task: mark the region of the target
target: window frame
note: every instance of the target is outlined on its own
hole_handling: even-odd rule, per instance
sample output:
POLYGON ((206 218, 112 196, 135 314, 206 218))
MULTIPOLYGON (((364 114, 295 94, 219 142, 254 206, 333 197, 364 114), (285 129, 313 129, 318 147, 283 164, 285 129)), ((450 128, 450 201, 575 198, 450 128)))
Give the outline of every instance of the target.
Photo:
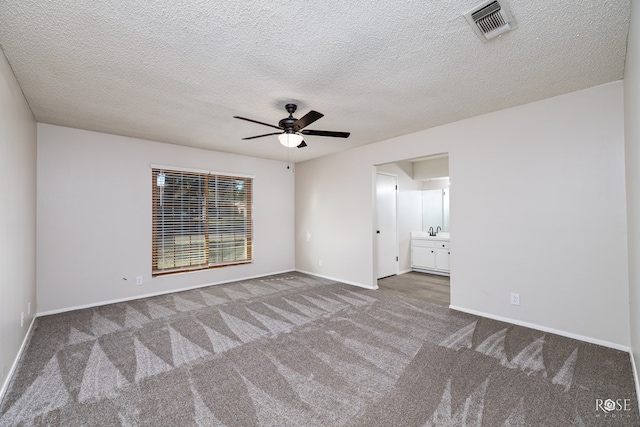
POLYGON ((152 189, 152 277, 172 274, 206 270, 253 263, 253 196, 254 176, 203 170, 179 168, 171 166, 151 165, 152 189), (181 186, 171 186, 173 193, 165 191, 172 181, 179 181, 181 186), (165 204, 166 193, 174 196, 173 203, 165 204), (162 186, 158 180, 158 174, 164 174, 162 186), (167 219, 167 211, 174 212, 171 218, 167 219), (188 184, 199 183, 200 187, 194 188, 188 184), (169 227, 171 231, 159 231, 165 227, 169 227), (215 218, 209 214, 217 211, 215 218), (175 202, 177 192, 180 200, 175 202), (165 245, 172 240, 167 250, 165 245), (214 188, 210 188, 212 182, 216 184, 214 188), (184 247, 178 250, 178 245, 184 247))

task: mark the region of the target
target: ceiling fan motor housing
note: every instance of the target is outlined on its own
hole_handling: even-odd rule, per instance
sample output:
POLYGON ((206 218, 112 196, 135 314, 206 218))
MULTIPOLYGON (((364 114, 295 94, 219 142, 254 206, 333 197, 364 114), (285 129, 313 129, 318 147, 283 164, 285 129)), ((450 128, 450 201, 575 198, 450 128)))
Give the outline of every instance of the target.
POLYGON ((297 119, 291 116, 290 116, 279 121, 279 126, 287 131, 289 130, 293 131, 293 125, 297 120, 297 119))
POLYGON ((288 133, 293 133, 293 124, 298 120, 293 117, 293 113, 297 110, 297 104, 286 104, 285 109, 289 113, 289 117, 283 119, 279 121, 279 126, 284 129, 288 133))

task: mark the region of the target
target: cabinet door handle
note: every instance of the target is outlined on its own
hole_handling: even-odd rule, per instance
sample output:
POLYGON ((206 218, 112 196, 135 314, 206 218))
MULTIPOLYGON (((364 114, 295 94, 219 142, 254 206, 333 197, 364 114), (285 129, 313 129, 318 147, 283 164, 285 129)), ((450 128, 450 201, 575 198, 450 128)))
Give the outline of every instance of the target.
POLYGON ((431 249, 431 253, 434 253, 433 249, 432 251, 431 249))

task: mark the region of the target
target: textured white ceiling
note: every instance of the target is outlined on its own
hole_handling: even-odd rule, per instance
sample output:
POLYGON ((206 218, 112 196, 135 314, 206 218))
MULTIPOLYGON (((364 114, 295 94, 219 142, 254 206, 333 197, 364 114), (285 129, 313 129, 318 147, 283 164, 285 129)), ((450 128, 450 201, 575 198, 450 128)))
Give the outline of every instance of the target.
POLYGON ((287 159, 287 149, 280 145, 275 136, 246 141, 240 139, 276 130, 231 118, 239 115, 274 124, 287 115, 283 105, 293 101, 299 105, 296 118, 313 109, 326 114, 308 129, 351 131, 350 139, 306 136, 307 148, 289 150, 295 162, 513 106, 621 79, 623 74, 631 0, 587 1, 507 0, 519 28, 483 45, 462 16, 481 0, 329 1, 320 2, 247 0, 240 2, 201 0, 165 0, 134 2, 127 0, 1 0, 0 5, 0 43, 37 120, 41 122, 279 160, 287 159))

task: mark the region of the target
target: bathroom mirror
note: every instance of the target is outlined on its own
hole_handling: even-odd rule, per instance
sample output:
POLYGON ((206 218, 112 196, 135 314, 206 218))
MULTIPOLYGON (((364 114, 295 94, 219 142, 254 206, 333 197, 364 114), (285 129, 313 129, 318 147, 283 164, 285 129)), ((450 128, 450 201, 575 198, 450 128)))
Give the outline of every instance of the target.
POLYGON ((427 232, 431 226, 435 232, 438 226, 440 226, 442 231, 450 232, 449 219, 449 202, 450 188, 440 189, 422 190, 422 231, 427 232))

